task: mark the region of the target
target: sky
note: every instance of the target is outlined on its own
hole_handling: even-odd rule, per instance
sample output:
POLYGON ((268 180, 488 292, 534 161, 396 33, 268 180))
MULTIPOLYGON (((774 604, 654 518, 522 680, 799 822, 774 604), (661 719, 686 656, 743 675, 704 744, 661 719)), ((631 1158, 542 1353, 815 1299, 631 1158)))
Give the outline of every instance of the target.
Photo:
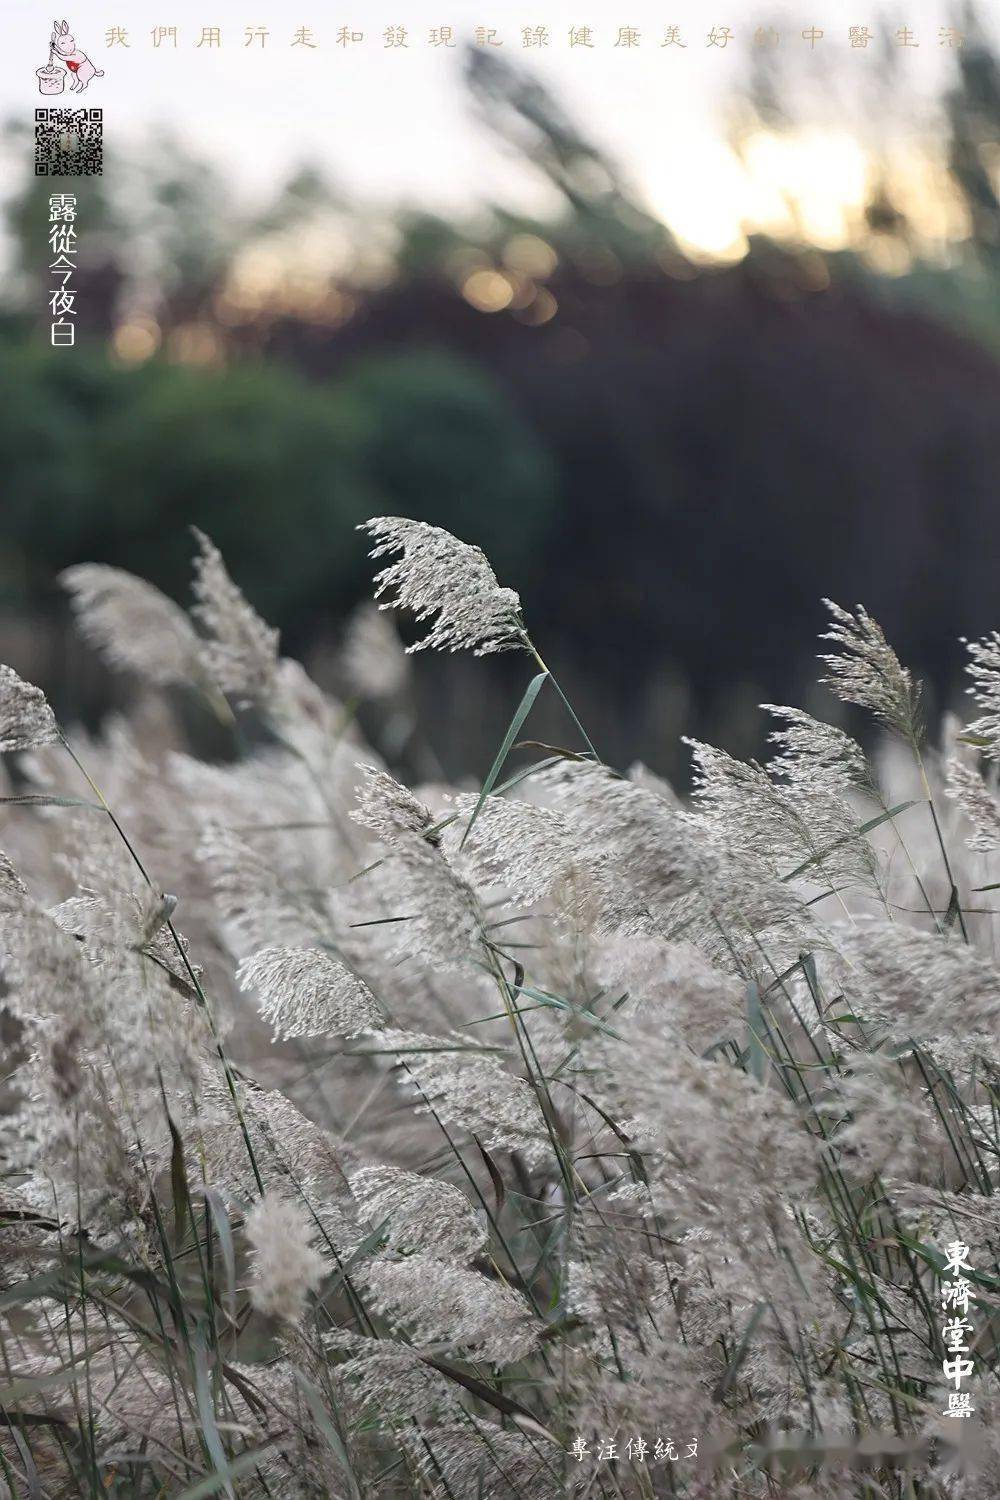
MULTIPOLYGON (((601 0, 340 0, 142 0, 74 0, 66 18, 79 46, 104 73, 79 100, 67 94, 49 103, 102 106, 106 143, 127 150, 152 129, 167 127, 193 151, 214 160, 239 195, 262 201, 302 161, 319 165, 336 185, 363 199, 464 214, 488 200, 531 211, 548 206, 547 188, 523 161, 507 155, 476 121, 462 79, 462 46, 480 25, 497 31, 506 58, 530 65, 592 137, 618 161, 648 206, 672 225, 685 246, 713 255, 737 254, 745 225, 788 222, 788 196, 795 197, 812 239, 836 245, 863 203, 868 151, 877 147, 899 153, 901 175, 910 146, 934 131, 936 98, 954 67, 954 52, 941 45, 940 28, 956 23, 950 0, 906 0, 881 14, 865 0, 783 0, 771 5, 735 0, 601 0), (751 139, 743 162, 734 157, 728 138, 738 92, 750 69, 755 28, 773 26, 787 77, 799 97, 804 124, 792 138, 751 139), (522 27, 546 27, 551 41, 546 49, 522 47, 522 27), (590 26, 594 47, 568 46, 570 27, 590 26), (450 25, 458 47, 430 46, 430 33, 450 25), (873 36, 867 47, 850 46, 849 26, 865 25, 873 36), (151 41, 154 27, 177 27, 177 46, 151 41), (385 47, 384 32, 405 26, 407 48, 385 47), (195 46, 207 26, 220 28, 222 47, 195 46), (883 86, 892 64, 903 86, 893 102, 883 86), (622 26, 637 29, 639 46, 614 46, 622 26), (346 49, 335 42, 343 26, 365 37, 346 49), (733 38, 724 46, 708 46, 708 34, 727 26, 733 38), (300 26, 308 29, 314 48, 290 45, 300 26), (685 47, 659 45, 673 25, 685 47), (117 27, 130 45, 106 45, 117 27), (916 45, 899 45, 904 28, 916 45)), ((35 72, 47 62, 53 17, 38 4, 0 0, 5 62, 0 77, 0 119, 29 121, 40 99, 35 72)), ((29 167, 26 148, 4 176, 10 185, 29 167)))

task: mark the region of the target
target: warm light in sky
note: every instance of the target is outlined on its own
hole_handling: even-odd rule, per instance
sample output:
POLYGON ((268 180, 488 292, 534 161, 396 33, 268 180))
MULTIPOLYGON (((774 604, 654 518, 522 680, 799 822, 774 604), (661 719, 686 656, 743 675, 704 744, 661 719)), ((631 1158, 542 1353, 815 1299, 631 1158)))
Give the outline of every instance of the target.
POLYGON ((684 149, 673 151, 665 158, 662 168, 646 186, 650 207, 674 232, 682 248, 688 252, 714 258, 731 259, 739 257, 747 250, 743 224, 751 212, 750 184, 734 152, 724 142, 707 138, 689 141, 684 149))
POLYGON ((804 129, 791 134, 755 133, 742 147, 749 181, 753 220, 759 227, 775 232, 789 232, 821 249, 834 250, 844 247, 858 227, 867 197, 869 174, 868 154, 851 135, 804 129))
MULTIPOLYGON (((227 189, 244 202, 266 203, 302 162, 314 164, 366 224, 397 203, 466 220, 488 203, 541 219, 559 205, 551 185, 526 157, 507 148, 479 122, 463 79, 463 51, 427 46, 428 31, 446 20, 463 41, 486 19, 505 37, 504 59, 528 70, 618 167, 635 194, 668 224, 689 253, 708 258, 737 259, 754 229, 795 236, 826 250, 841 247, 863 230, 862 209, 880 159, 890 162, 893 187, 918 235, 941 246, 965 230, 941 163, 926 158, 926 141, 942 138, 935 112, 957 64, 937 38, 947 6, 940 0, 911 0, 906 19, 921 44, 898 54, 890 70, 880 49, 852 50, 847 40, 848 13, 807 15, 799 0, 727 0, 723 14, 709 19, 696 0, 678 0, 669 15, 685 38, 685 48, 662 48, 663 12, 656 0, 633 0, 627 19, 643 40, 633 51, 614 47, 611 21, 592 17, 599 44, 594 50, 566 46, 567 28, 581 20, 574 0, 540 0, 535 17, 552 31, 548 50, 525 53, 518 42, 527 17, 509 0, 447 0, 447 16, 414 0, 403 17, 361 6, 367 42, 349 56, 335 46, 336 21, 327 11, 301 18, 315 27, 320 47, 310 52, 289 47, 290 17, 269 0, 250 14, 244 0, 216 0, 211 13, 227 44, 211 56, 190 41, 207 18, 198 0, 173 0, 168 18, 179 30, 180 46, 153 51, 149 29, 164 16, 134 5, 112 16, 104 0, 74 0, 73 26, 104 70, 86 102, 105 106, 107 150, 141 152, 153 128, 167 129, 220 169, 227 189), (774 132, 745 124, 742 138, 732 125, 734 105, 746 96, 753 65, 752 32, 760 24, 774 25, 781 35, 781 94, 793 93, 792 127, 774 132), (406 21, 409 50, 390 54, 381 44, 381 20, 406 21), (726 50, 705 47, 705 28, 716 21, 731 27, 736 41, 726 50), (268 28, 268 46, 245 47, 242 36, 249 22, 268 28), (127 27, 129 48, 108 48, 105 39, 111 21, 127 27), (815 48, 803 40, 803 27, 815 25, 824 35, 815 48)), ((36 7, 0 0, 6 43, 0 90, 0 116, 24 121, 37 100, 36 67, 46 59, 51 21, 36 7)), ((298 237, 279 250, 336 272, 352 259, 374 269, 389 262, 391 247, 351 235, 347 251, 331 217, 317 254, 298 237)), ((504 261, 511 273, 545 279, 544 251, 527 236, 504 261)), ((250 300, 274 279, 273 266, 244 267, 250 300)), ((25 153, 21 150, 4 181, 16 192, 25 153)), ((499 283, 481 282, 486 302, 500 296, 499 283)))
MULTIPOLYGON (((808 243, 822 250, 834 251, 865 238, 864 211, 877 173, 877 158, 852 133, 807 127, 779 132, 757 130, 737 144, 710 138, 692 140, 682 150, 666 154, 645 188, 650 208, 669 225, 684 250, 696 258, 731 260, 740 258, 747 250, 747 235, 758 232, 808 243)), ((932 242, 961 237, 966 228, 945 171, 920 148, 894 153, 889 164, 894 197, 921 239, 932 242)))

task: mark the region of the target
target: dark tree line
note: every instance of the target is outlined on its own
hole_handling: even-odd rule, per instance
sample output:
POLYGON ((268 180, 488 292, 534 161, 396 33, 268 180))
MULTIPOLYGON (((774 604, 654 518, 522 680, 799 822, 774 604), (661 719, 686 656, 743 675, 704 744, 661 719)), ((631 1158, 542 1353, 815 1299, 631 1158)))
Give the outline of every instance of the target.
MULTIPOLYGON (((810 670, 823 595, 869 605, 904 654, 946 695, 956 682, 960 636, 1000 624, 994 577, 1000 550, 1000 370, 995 359, 1000 218, 993 163, 1000 123, 1000 73, 986 43, 972 38, 947 101, 952 172, 970 210, 969 275, 980 289, 979 337, 955 324, 960 271, 947 278, 919 267, 892 294, 859 258, 757 241, 741 265, 717 270, 691 267, 612 161, 565 118, 538 83, 480 53, 470 56, 470 97, 482 121, 531 159, 559 190, 565 210, 550 224, 524 222, 499 212, 482 235, 428 216, 403 216, 395 276, 378 290, 351 289, 352 314, 332 324, 280 304, 222 320, 218 312, 238 241, 275 234, 315 214, 352 212, 316 171, 299 173, 263 218, 240 225, 222 210, 208 169, 190 162, 145 183, 145 231, 159 247, 155 310, 163 338, 199 322, 212 326, 220 368, 199 371, 163 358, 123 369, 102 353, 136 281, 118 211, 98 183, 90 189, 91 255, 84 272, 90 351, 71 366, 38 350, 32 265, 42 225, 39 189, 32 182, 11 210, 10 225, 22 248, 21 300, 9 306, 0 377, 8 489, 8 565, 0 584, 9 610, 45 599, 53 570, 80 557, 104 557, 182 587, 189 520, 212 531, 251 593, 302 648, 363 591, 367 568, 349 526, 376 509, 398 511, 441 523, 484 545, 593 704, 610 751, 631 744, 659 763, 686 693, 695 730, 739 736, 744 702, 793 696, 810 670), (527 232, 553 247, 555 266, 538 281, 557 310, 544 321, 470 306, 452 273, 456 252, 473 248, 499 266, 505 242, 527 232)), ((910 235, 885 181, 869 218, 880 234, 910 235)))

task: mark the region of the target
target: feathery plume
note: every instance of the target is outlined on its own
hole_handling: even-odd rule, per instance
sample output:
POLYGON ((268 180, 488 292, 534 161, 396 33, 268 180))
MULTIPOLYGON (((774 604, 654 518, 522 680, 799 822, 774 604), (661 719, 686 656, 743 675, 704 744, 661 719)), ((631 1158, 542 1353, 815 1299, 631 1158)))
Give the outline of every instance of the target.
POLYGON ((944 936, 873 918, 839 935, 838 947, 852 967, 844 976, 846 993, 861 992, 867 1012, 895 1030, 915 1035, 929 1046, 965 1039, 967 1060, 973 1048, 988 1058, 1000 1057, 996 1036, 997 1019, 1000 1014, 1000 969, 964 943, 948 941, 944 936))
POLYGON ((376 574, 376 599, 393 589, 395 593, 380 608, 404 608, 412 611, 418 622, 437 617, 429 632, 406 650, 441 649, 452 651, 470 648, 476 656, 525 647, 527 638, 520 620, 521 603, 516 591, 500 586, 484 553, 477 547, 463 542, 441 528, 399 517, 375 517, 359 526, 376 540, 370 554, 374 558, 400 553, 400 558, 376 574))
POLYGON ((667 779, 656 773, 641 761, 637 760, 630 765, 627 772, 627 781, 661 797, 669 806, 678 811, 683 807, 682 801, 667 779))
POLYGON ((693 753, 694 798, 721 846, 757 856, 774 876, 782 878, 800 869, 805 880, 876 885, 877 860, 873 848, 858 831, 859 819, 846 797, 841 774, 818 760, 804 760, 795 752, 778 757, 767 770, 755 762, 741 762, 718 748, 685 738, 693 753))
POLYGON ((589 863, 572 822, 560 811, 534 805, 520 799, 489 795, 482 804, 470 833, 466 836, 467 826, 479 799, 474 794, 461 794, 454 799, 457 820, 446 830, 443 840, 446 850, 459 867, 467 871, 475 886, 502 886, 526 904, 534 904, 556 891, 570 876, 575 866, 589 863))
POLYGON ((200 664, 201 642, 186 613, 152 584, 122 569, 98 564, 81 564, 64 569, 58 579, 71 596, 72 607, 84 638, 102 653, 112 665, 138 673, 157 686, 189 683, 204 676, 200 664))
POLYGON ((449 864, 442 853, 418 834, 401 832, 395 840, 393 853, 384 866, 386 907, 392 916, 401 918, 397 924, 400 934, 397 955, 401 958, 411 957, 440 968, 462 968, 481 953, 482 915, 473 890, 449 864))
POLYGON ((503 1429, 478 1417, 474 1425, 467 1422, 443 1423, 432 1428, 434 1442, 422 1444, 411 1429, 405 1436, 422 1479, 437 1500, 452 1496, 480 1500, 509 1500, 513 1496, 523 1496, 527 1500, 556 1500, 567 1493, 558 1476, 558 1466, 553 1460, 551 1446, 516 1430, 503 1429))
POLYGON ((135 1000, 138 987, 123 975, 98 976, 85 951, 40 908, 26 900, 16 911, 4 912, 0 932, 5 1007, 22 1023, 26 1055, 11 1077, 20 1102, 12 1113, 0 1110, 0 1155, 11 1169, 28 1174, 22 1189, 37 1207, 71 1218, 106 1230, 129 1219, 147 1191, 137 1186, 119 1115, 110 1098, 104 1074, 108 1054, 136 1051, 142 1064, 143 1045, 150 1045, 150 1030, 135 1000))
POLYGON ((536 1329, 526 1302, 510 1287, 474 1271, 450 1265, 425 1254, 416 1254, 400 1260, 381 1259, 365 1270, 363 1280, 372 1293, 378 1310, 410 1329, 418 1345, 442 1344, 462 1352, 467 1358, 487 1360, 503 1365, 523 1358, 535 1345, 536 1329))
POLYGON ((474 1050, 462 1033, 440 1036, 387 1029, 379 1034, 378 1046, 395 1052, 420 1090, 420 1109, 432 1109, 441 1120, 473 1133, 489 1148, 518 1149, 530 1158, 537 1155, 547 1142, 536 1093, 525 1080, 510 1074, 495 1055, 474 1050))
POLYGON ((851 1061, 850 1071, 838 1077, 835 1093, 819 1107, 834 1123, 833 1144, 840 1156, 866 1176, 889 1173, 895 1178, 911 1178, 936 1160, 939 1169, 943 1167, 948 1142, 926 1090, 910 1085, 899 1065, 878 1054, 862 1053, 851 1061))
POLYGON ((278 631, 267 626, 250 605, 229 575, 220 552, 203 532, 193 527, 199 550, 195 563, 193 590, 197 601, 191 611, 207 631, 209 639, 201 643, 201 655, 209 674, 222 690, 242 701, 264 701, 270 696, 277 670, 278 631))
MULTIPOLYGON (((167 768, 171 790, 176 793, 176 824, 169 835, 172 843, 185 849, 199 841, 203 830, 221 826, 243 847, 242 855, 234 843, 228 857, 235 871, 243 861, 262 861, 274 881, 286 883, 293 890, 328 891, 356 870, 356 860, 341 843, 330 838, 330 806, 316 777, 298 755, 270 748, 233 764, 208 764, 180 754, 170 755, 167 768)), ((347 801, 354 787, 346 765, 335 768, 330 789, 339 804, 347 801)), ((265 930, 256 946, 275 941, 287 941, 285 935, 265 930)))
POLYGON ((978 641, 964 641, 969 657, 965 670, 972 679, 972 685, 967 690, 983 713, 980 717, 967 727, 966 734, 975 736, 985 742, 982 746, 983 752, 990 760, 1000 758, 1000 632, 994 630, 978 641))
POLYGON ((86 1016, 90 1025, 99 1026, 106 1013, 101 994, 91 985, 91 966, 81 948, 48 913, 31 901, 18 900, 3 912, 0 928, 0 955, 3 963, 4 1005, 22 1020, 31 1022, 55 1016, 70 1020, 75 1015, 86 1016))
POLYGON ((318 906, 299 889, 288 890, 284 884, 281 873, 263 850, 229 829, 208 824, 197 848, 198 861, 208 870, 220 912, 245 951, 258 948, 277 937, 285 944, 308 946, 324 933, 324 917, 318 906))
POLYGON ((957 804, 972 826, 972 832, 966 841, 969 848, 982 853, 992 852, 1000 843, 1000 802, 978 768, 955 755, 948 759, 945 795, 957 804))
POLYGON ((657 792, 614 775, 609 769, 585 761, 557 766, 537 777, 537 784, 554 789, 558 810, 565 815, 580 847, 588 851, 583 900, 590 904, 600 934, 656 935, 662 923, 670 920, 678 899, 696 886, 705 865, 698 847, 699 831, 692 819, 675 808, 657 792))
POLYGON ((186 968, 179 958, 172 937, 164 942, 164 926, 171 918, 177 904, 176 897, 148 888, 135 892, 108 885, 100 894, 92 894, 86 889, 51 908, 48 913, 60 927, 80 942, 88 959, 95 964, 114 964, 122 959, 123 951, 148 954, 177 980, 186 981, 186 968))
POLYGON ((357 805, 350 813, 352 820, 374 833, 380 842, 388 846, 393 846, 401 841, 405 844, 410 834, 425 835, 436 821, 432 812, 424 803, 387 772, 372 765, 358 764, 364 778, 358 791, 357 805))
POLYGON ((375 1421, 387 1428, 409 1428, 414 1419, 424 1424, 447 1414, 460 1421, 462 1410, 447 1381, 410 1346, 384 1339, 366 1338, 339 1329, 324 1337, 324 1344, 329 1349, 348 1352, 351 1357, 336 1369, 337 1387, 345 1403, 360 1421, 375 1421))
POLYGON ((818 657, 830 670, 830 676, 822 679, 842 701, 867 708, 880 720, 912 741, 917 736, 920 684, 914 682, 910 671, 902 666, 879 625, 860 604, 852 614, 828 598, 824 602, 834 621, 833 627, 819 638, 835 643, 839 652, 818 657))
POLYGON ((352 689, 362 698, 373 699, 392 698, 406 686, 410 670, 404 649, 393 623, 375 604, 366 601, 354 611, 349 621, 341 652, 341 662, 344 673, 352 689))
POLYGON ((768 736, 769 742, 779 747, 778 754, 770 761, 769 770, 792 786, 842 794, 851 786, 867 792, 872 786, 872 770, 864 753, 857 741, 843 730, 816 719, 808 713, 792 707, 762 703, 761 708, 773 717, 784 721, 784 727, 772 731, 768 736))
POLYGON ((590 878, 582 882, 577 914, 589 918, 598 938, 663 937, 682 929, 724 967, 745 965, 743 950, 758 951, 766 935, 772 957, 783 944, 798 949, 810 927, 809 914, 789 883, 777 880, 758 855, 737 848, 704 817, 678 809, 656 791, 617 777, 605 767, 581 762, 560 766, 537 777, 537 785, 552 786, 559 803, 587 851, 590 878))
MULTIPOLYGON (((257 1160, 261 1163, 266 1179, 291 1177, 308 1202, 315 1205, 323 1228, 335 1244, 353 1247, 364 1234, 356 1228, 356 1210, 333 1137, 299 1110, 294 1103, 278 1090, 266 1090, 237 1081, 235 1085, 242 1116, 257 1160)), ((251 1198, 256 1190, 245 1139, 234 1108, 228 1082, 221 1069, 205 1062, 200 1086, 197 1118, 192 1121, 188 1137, 192 1151, 205 1160, 207 1180, 229 1196, 251 1198)))
POLYGON ((632 1008, 649 1008, 658 1018, 677 1031, 692 1048, 699 1053, 738 1031, 745 1009, 744 988, 729 974, 713 966, 700 949, 690 942, 671 942, 640 937, 628 939, 613 939, 604 944, 594 963, 597 979, 615 993, 628 990, 632 1008))
POLYGON ((766 946, 769 967, 787 947, 801 949, 803 944, 812 945, 822 941, 822 934, 805 899, 792 888, 792 883, 772 876, 764 861, 752 853, 732 849, 716 848, 703 879, 703 898, 710 905, 712 926, 720 924, 727 930, 724 935, 707 931, 707 941, 703 941, 704 927, 696 925, 697 936, 692 936, 718 963, 720 951, 727 954, 740 946, 740 933, 749 940, 749 948, 766 946))
POLYGON ((374 1225, 389 1220, 389 1246, 394 1250, 407 1253, 418 1251, 440 1259, 468 1261, 481 1249, 487 1238, 487 1229, 483 1216, 473 1208, 465 1194, 451 1184, 386 1164, 373 1164, 348 1173, 351 1188, 362 1214, 374 1225))
POLYGON ((318 948, 271 946, 261 948, 239 966, 236 977, 242 991, 256 990, 262 1018, 272 1026, 274 1041, 306 1036, 329 1035, 351 1035, 380 1025, 380 1009, 368 986, 337 957, 318 948))
POLYGON ((321 801, 341 803, 352 782, 356 754, 364 743, 345 706, 314 683, 300 663, 291 658, 281 657, 278 662, 265 707, 269 725, 302 763, 321 801))
POLYGON ((17 870, 6 854, 0 850, 0 910, 20 907, 22 903, 30 899, 28 889, 17 870))
POLYGON ((750 1235, 765 1222, 772 1226, 781 1219, 782 1205, 806 1194, 815 1184, 818 1165, 812 1139, 785 1099, 730 1063, 697 1058, 666 1031, 652 1007, 646 1007, 633 1018, 622 1042, 598 1036, 582 1045, 583 1054, 605 1105, 638 1142, 650 1174, 664 1192, 697 1222, 730 1238, 750 1235))
POLYGON ((22 680, 12 668, 6 665, 0 665, 0 752, 31 750, 56 741, 60 738, 56 720, 44 694, 39 688, 22 680))
POLYGON ((590 1328, 594 1342, 601 1351, 612 1357, 627 1345, 629 1354, 642 1347, 643 1334, 660 1323, 667 1311, 670 1301, 670 1277, 665 1265, 642 1254, 623 1256, 619 1245, 597 1245, 586 1258, 574 1261, 567 1267, 566 1307, 590 1328))
POLYGON ((324 1259, 310 1244, 315 1228, 305 1209, 293 1200, 269 1193, 256 1202, 245 1218, 245 1232, 253 1251, 253 1275, 251 1297, 254 1307, 264 1314, 296 1324, 301 1321, 309 1294, 318 1290, 325 1271, 324 1259))

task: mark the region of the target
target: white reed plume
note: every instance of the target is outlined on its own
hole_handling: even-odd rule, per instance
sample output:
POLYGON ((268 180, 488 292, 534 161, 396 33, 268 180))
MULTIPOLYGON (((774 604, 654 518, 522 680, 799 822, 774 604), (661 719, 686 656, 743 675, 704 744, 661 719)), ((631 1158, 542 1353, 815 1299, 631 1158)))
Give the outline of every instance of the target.
POLYGON ((401 1252, 421 1251, 441 1259, 468 1261, 481 1249, 488 1236, 485 1216, 473 1208, 465 1194, 452 1184, 386 1164, 374 1164, 361 1167, 348 1174, 351 1187, 363 1215, 374 1225, 389 1220, 389 1246, 401 1252))
POLYGON ((298 1202, 269 1192, 255 1204, 246 1217, 245 1232, 253 1251, 253 1277, 251 1295, 254 1307, 262 1313, 295 1324, 300 1321, 305 1311, 309 1294, 318 1290, 325 1271, 325 1261, 311 1243, 316 1230, 307 1212, 298 1202))
POLYGON ((194 682, 205 678, 200 659, 202 643, 185 611, 153 585, 122 569, 98 564, 79 564, 63 570, 58 579, 71 595, 72 606, 83 635, 113 666, 133 671, 152 684, 160 686, 194 682))
POLYGON ((364 1282, 372 1294, 377 1308, 394 1322, 408 1328, 418 1346, 442 1344, 471 1358, 506 1364, 523 1358, 536 1343, 537 1327, 523 1298, 507 1285, 474 1271, 450 1265, 424 1253, 401 1259, 381 1259, 370 1266, 364 1274, 364 1282))
POLYGON ((394 591, 381 607, 410 609, 419 622, 436 617, 430 632, 406 649, 411 652, 422 649, 471 650, 477 655, 527 647, 527 638, 520 620, 521 603, 516 591, 500 586, 486 556, 478 547, 462 542, 447 531, 429 524, 398 517, 374 517, 358 528, 367 531, 377 542, 370 555, 374 558, 400 553, 400 558, 377 573, 375 598, 394 591))
POLYGON ((321 1035, 352 1035, 380 1024, 381 1015, 378 1003, 367 985, 338 957, 319 948, 267 946, 258 950, 242 963, 236 974, 241 990, 256 990, 262 1018, 272 1026, 274 1040, 321 1035))
POLYGON ((58 726, 53 712, 42 690, 21 679, 11 667, 0 664, 0 752, 32 750, 60 739, 58 726))
POLYGON ((357 805, 350 813, 352 820, 374 833, 380 842, 388 846, 407 841, 407 836, 413 834, 425 835, 435 822, 434 814, 423 802, 387 772, 375 766, 362 764, 357 768, 362 772, 363 780, 357 793, 357 805))
POLYGON ((1000 801, 995 790, 988 784, 979 768, 954 755, 947 761, 947 779, 944 794, 958 805, 973 829, 966 841, 970 849, 983 853, 993 852, 1000 843, 1000 801))
POLYGON ((821 655, 819 659, 829 668, 830 675, 823 679, 842 701, 868 708, 877 718, 909 739, 915 739, 918 731, 917 720, 921 686, 914 681, 909 670, 902 666, 879 625, 860 604, 852 613, 827 598, 825 604, 834 621, 832 628, 820 637, 839 647, 835 654, 821 655))
POLYGON ((981 741, 984 754, 994 760, 1000 757, 1000 633, 994 630, 978 641, 965 641, 969 657, 965 670, 972 680, 972 684, 967 690, 982 712, 981 716, 968 726, 966 733, 981 741))
POLYGON ((396 1054, 420 1090, 418 1109, 430 1109, 446 1124, 455 1125, 476 1135, 486 1147, 518 1149, 531 1158, 545 1148, 544 1122, 534 1090, 525 1080, 510 1073, 495 1054, 478 1051, 461 1032, 438 1036, 391 1030, 380 1033, 377 1045, 396 1054))
POLYGON ((384 868, 384 900, 398 930, 397 955, 444 969, 461 969, 482 956, 483 917, 475 892, 439 851, 417 833, 400 833, 384 868))
POLYGON ((520 900, 531 905, 557 892, 577 868, 590 870, 594 862, 573 824, 562 811, 536 806, 521 799, 491 795, 484 800, 467 836, 467 830, 479 800, 474 794, 462 794, 453 801, 458 815, 443 836, 444 845, 450 856, 478 887, 500 886, 520 900))
POLYGON ((266 701, 273 688, 278 662, 277 653, 279 632, 265 624, 230 577, 220 552, 205 534, 193 527, 199 549, 193 586, 196 599, 192 612, 206 631, 208 639, 201 644, 202 659, 210 676, 224 692, 234 695, 240 701, 266 701))
POLYGON ((391 698, 403 690, 409 678, 410 667, 403 647, 393 623, 375 604, 365 601, 350 617, 341 650, 341 665, 350 686, 359 697, 371 699, 391 698))

